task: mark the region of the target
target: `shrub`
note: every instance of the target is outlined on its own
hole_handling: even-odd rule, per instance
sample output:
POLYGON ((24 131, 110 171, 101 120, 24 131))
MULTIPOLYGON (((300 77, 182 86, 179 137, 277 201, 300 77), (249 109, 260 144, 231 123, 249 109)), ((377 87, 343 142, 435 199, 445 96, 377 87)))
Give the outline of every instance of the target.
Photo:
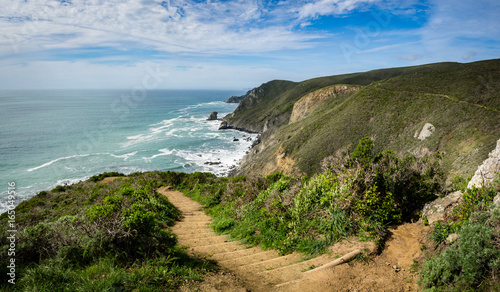
POLYGON ((225 233, 248 244, 261 244, 265 248, 274 248, 283 253, 298 251, 309 253, 316 253, 324 251, 326 247, 347 237, 358 234, 365 239, 372 239, 379 243, 384 236, 387 225, 397 223, 415 217, 417 210, 434 197, 434 193, 441 191, 442 175, 439 168, 439 156, 419 158, 411 156, 404 157, 389 151, 378 154, 373 152, 374 144, 370 138, 363 138, 352 153, 346 150, 335 157, 330 157, 325 160, 325 172, 311 177, 293 178, 276 172, 263 178, 227 178, 203 177, 199 175, 188 175, 181 184, 188 196, 209 207, 208 213, 215 217, 213 227, 218 232, 225 233))
POLYGON ((154 213, 149 211, 146 211, 142 205, 137 204, 133 204, 129 209, 125 209, 122 213, 124 222, 123 227, 128 230, 132 230, 136 232, 138 236, 148 236, 152 234, 155 230, 156 224, 156 217, 154 213))
POLYGON ((352 161, 353 161, 357 162, 366 167, 372 163, 374 158, 373 153, 374 144, 372 139, 369 137, 363 137, 359 142, 357 146, 354 150, 351 157, 352 161))
POLYGON ((431 237, 432 240, 435 241, 435 247, 436 247, 440 244, 445 241, 448 236, 453 232, 453 226, 449 224, 443 224, 440 222, 434 222, 434 228, 431 237))
POLYGON ((417 211, 421 209, 425 203, 433 199, 442 189, 444 177, 439 165, 439 154, 420 158, 411 155, 404 157, 391 151, 387 151, 376 155, 372 153, 373 143, 369 137, 362 138, 352 155, 347 151, 342 152, 336 157, 328 157, 323 161, 323 166, 326 170, 331 172, 342 185, 349 185, 349 189, 343 199, 345 206, 364 217, 371 217, 375 220, 385 224, 397 223, 417 217, 417 211))
POLYGON ((455 244, 437 256, 427 261, 422 268, 420 275, 419 282, 424 289, 430 289, 440 291, 457 291, 481 289, 487 291, 495 285, 499 285, 493 279, 498 276, 498 272, 500 268, 500 206, 488 211, 484 211, 473 214, 470 219, 465 222, 458 233, 459 237, 455 244))
POLYGON ((482 188, 473 187, 465 191, 462 196, 462 202, 456 207, 455 211, 458 216, 458 220, 463 221, 467 220, 474 210, 479 206, 483 208, 488 206, 493 200, 493 199, 497 193, 496 187, 482 188))

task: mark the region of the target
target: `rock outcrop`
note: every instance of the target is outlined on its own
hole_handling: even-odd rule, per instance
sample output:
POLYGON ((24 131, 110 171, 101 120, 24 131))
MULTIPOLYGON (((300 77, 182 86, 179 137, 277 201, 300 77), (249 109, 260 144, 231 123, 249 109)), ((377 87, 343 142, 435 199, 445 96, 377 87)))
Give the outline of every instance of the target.
POLYGON ((417 138, 422 141, 429 137, 434 133, 436 129, 432 124, 428 123, 426 123, 423 127, 419 134, 415 133, 415 136, 413 137, 417 138))
POLYGON ((238 103, 240 102, 247 96, 248 92, 247 93, 247 94, 240 96, 232 96, 225 102, 228 103, 238 103))
POLYGON ((214 112, 216 111, 212 112, 211 112, 208 119, 206 120, 218 120, 217 116, 218 114, 218 112, 214 112))
POLYGON ((292 113, 289 122, 290 124, 298 121, 302 120, 311 114, 321 103, 327 99, 337 97, 337 96, 357 91, 361 88, 358 86, 335 85, 320 89, 308 94, 301 98, 294 104, 292 113))
POLYGON ((497 142, 496 147, 489 155, 489 156, 477 170, 468 185, 468 188, 477 187, 482 187, 480 186, 488 187, 493 180, 497 177, 500 172, 500 138, 497 142))
POLYGON ((427 217, 428 222, 432 225, 435 222, 440 221, 444 221, 450 215, 453 210, 459 203, 462 197, 462 192, 458 191, 447 195, 447 196, 435 200, 426 204, 422 211, 422 217, 427 217))
POLYGON ((255 134, 256 134, 260 132, 253 131, 243 128, 238 127, 231 125, 226 121, 222 121, 222 122, 219 127, 219 130, 225 130, 227 129, 236 130, 248 133, 255 134))

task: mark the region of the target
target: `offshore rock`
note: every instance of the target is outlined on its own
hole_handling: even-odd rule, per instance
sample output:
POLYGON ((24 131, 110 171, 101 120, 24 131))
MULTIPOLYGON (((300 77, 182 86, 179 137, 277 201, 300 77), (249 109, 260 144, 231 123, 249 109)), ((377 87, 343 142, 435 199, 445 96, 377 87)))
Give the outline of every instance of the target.
POLYGON ((208 119, 206 120, 217 120, 218 118, 217 119, 218 112, 214 112, 216 111, 212 112, 211 112, 208 119))

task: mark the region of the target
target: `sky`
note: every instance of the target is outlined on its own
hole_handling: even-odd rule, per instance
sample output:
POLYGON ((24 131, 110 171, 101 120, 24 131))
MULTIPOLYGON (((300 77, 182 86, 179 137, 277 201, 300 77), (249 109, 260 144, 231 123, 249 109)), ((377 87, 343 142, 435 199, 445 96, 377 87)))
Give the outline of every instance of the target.
POLYGON ((0 89, 216 89, 247 90, 274 79, 300 81, 315 77, 446 61, 463 62, 500 58, 500 0, 407 0, 397 1, 375 0, 311 0, 279 1, 173 0, 0 0, 0 89))

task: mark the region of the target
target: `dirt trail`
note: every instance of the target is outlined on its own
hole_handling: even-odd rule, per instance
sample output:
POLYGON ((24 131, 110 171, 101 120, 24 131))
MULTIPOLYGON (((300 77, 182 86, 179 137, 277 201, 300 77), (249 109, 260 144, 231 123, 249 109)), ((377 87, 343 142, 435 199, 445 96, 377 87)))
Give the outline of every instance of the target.
POLYGON ((205 214, 201 205, 177 191, 172 191, 166 188, 161 188, 157 191, 166 196, 182 213, 184 218, 172 227, 172 231, 178 236, 179 244, 188 247, 188 253, 208 256, 217 261, 219 265, 231 272, 208 277, 204 282, 194 287, 185 287, 185 292, 195 288, 199 291, 417 291, 414 276, 408 271, 414 259, 419 256, 421 243, 417 240, 421 235, 423 226, 412 224, 403 225, 393 231, 392 237, 387 243, 386 248, 383 253, 367 263, 359 262, 349 265, 345 264, 329 269, 314 271, 305 275, 304 272, 324 265, 356 249, 374 250, 374 245, 370 243, 350 242, 343 242, 331 247, 332 253, 309 259, 298 253, 282 256, 275 250, 263 250, 259 247, 253 247, 249 248, 234 241, 228 241, 226 237, 215 234, 210 227, 211 217, 205 214))

